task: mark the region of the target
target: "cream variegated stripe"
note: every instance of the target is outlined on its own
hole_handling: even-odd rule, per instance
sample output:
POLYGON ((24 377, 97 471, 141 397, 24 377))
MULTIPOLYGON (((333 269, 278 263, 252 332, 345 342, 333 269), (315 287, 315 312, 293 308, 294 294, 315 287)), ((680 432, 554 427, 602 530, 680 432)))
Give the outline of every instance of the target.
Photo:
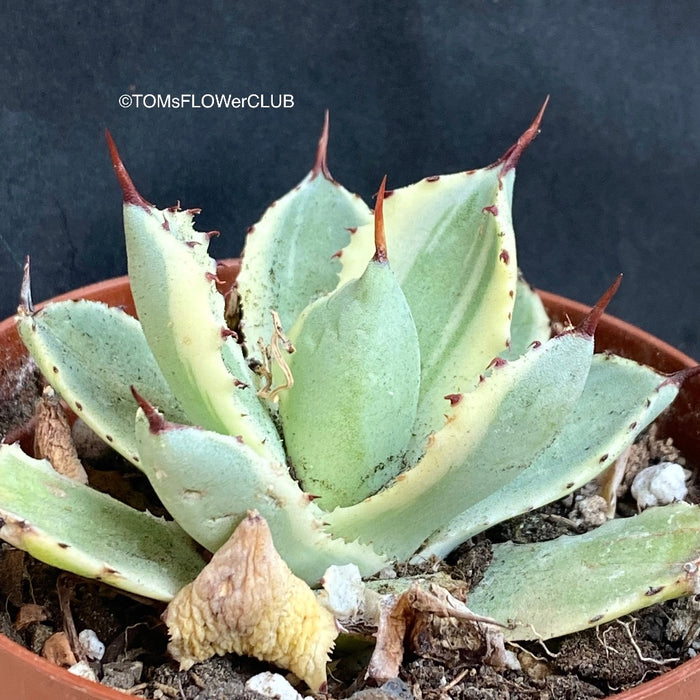
POLYGON ((282 459, 281 442, 270 416, 256 394, 255 379, 235 339, 224 334, 224 299, 216 290, 214 278, 216 264, 206 253, 204 235, 191 229, 191 214, 128 202, 123 206, 130 282, 139 318, 150 347, 175 395, 179 400, 192 423, 223 434, 240 435, 257 453, 282 459), (186 239, 188 231, 192 234, 193 245, 189 245, 186 239))
POLYGON ((434 555, 443 557, 468 538, 504 520, 535 509, 565 496, 602 473, 673 400, 678 392, 678 386, 647 367, 615 355, 595 355, 583 392, 561 431, 550 445, 530 463, 521 464, 519 470, 513 470, 512 479, 493 494, 469 508, 430 538, 420 554, 422 560, 434 555))
MULTIPOLYGON (((501 176, 500 168, 492 168, 431 178, 394 191, 385 201, 385 222, 389 255, 392 267, 406 297, 419 333, 421 356, 421 397, 410 461, 423 451, 428 433, 439 427, 445 408, 444 395, 471 389, 492 358, 504 351, 507 345, 517 277, 517 263, 510 209, 514 171, 501 176)), ((372 232, 369 226, 357 231, 342 257, 341 284, 360 275, 371 255, 372 232)))

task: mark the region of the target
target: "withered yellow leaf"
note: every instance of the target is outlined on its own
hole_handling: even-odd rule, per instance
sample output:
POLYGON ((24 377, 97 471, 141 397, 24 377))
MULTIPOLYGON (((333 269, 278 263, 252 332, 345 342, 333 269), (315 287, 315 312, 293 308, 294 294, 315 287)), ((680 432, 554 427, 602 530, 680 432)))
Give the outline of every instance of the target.
POLYGON ((326 663, 338 632, 334 616, 317 601, 316 595, 305 582, 293 575, 275 549, 267 522, 257 512, 251 511, 194 581, 183 588, 170 603, 163 617, 169 629, 170 639, 169 651, 183 670, 216 654, 221 655, 231 652, 254 657, 292 671, 314 691, 323 690, 326 684, 326 663))

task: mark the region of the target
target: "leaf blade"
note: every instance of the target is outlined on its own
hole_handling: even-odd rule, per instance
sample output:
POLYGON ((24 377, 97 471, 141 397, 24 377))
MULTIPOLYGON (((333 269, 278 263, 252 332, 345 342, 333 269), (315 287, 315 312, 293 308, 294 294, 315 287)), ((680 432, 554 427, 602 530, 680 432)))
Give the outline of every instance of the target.
POLYGON ((419 393, 420 361, 416 329, 404 297, 387 262, 371 260, 362 276, 312 304, 289 333, 297 351, 288 360, 295 384, 280 393, 279 407, 287 451, 297 475, 305 489, 321 497, 319 503, 324 509, 353 504, 376 492, 402 469, 404 454, 412 433, 419 393))
POLYGON ((153 414, 149 418, 140 410, 136 423, 136 431, 144 470, 158 495, 176 520, 192 537, 211 551, 215 551, 224 543, 250 510, 257 510, 269 524, 276 547, 294 573, 310 583, 317 583, 328 566, 335 563, 355 562, 366 576, 375 572, 386 563, 385 559, 361 544, 330 537, 324 528, 325 515, 299 487, 292 478, 283 462, 274 462, 262 457, 235 438, 186 426, 167 425, 152 428, 153 414), (199 469, 192 469, 193 464, 199 465, 199 469))
POLYGON ((530 345, 537 342, 542 343, 547 341, 551 335, 551 323, 541 300, 533 288, 519 275, 516 286, 515 300, 510 328, 510 341, 507 350, 499 355, 504 359, 514 360, 525 353, 530 345))
POLYGON ((672 402, 678 392, 677 386, 662 380, 656 372, 634 362, 613 355, 595 355, 583 393, 562 430, 551 444, 526 468, 494 494, 475 504, 440 531, 433 534, 418 556, 422 558, 446 555, 466 539, 506 519, 530 511, 567 495, 597 476, 672 402))
MULTIPOLYGON (((472 388, 490 361, 506 349, 517 276, 516 250, 511 217, 511 205, 514 171, 502 176, 500 168, 489 167, 485 169, 430 178, 394 191, 385 201, 386 234, 394 271, 405 295, 419 333, 421 360, 421 395, 410 461, 414 461, 425 449, 425 438, 442 423, 445 394, 467 391, 472 388)), ((362 227, 355 235, 342 257, 343 268, 340 285, 358 276, 372 243, 370 227, 362 227)))
POLYGON ((307 305, 336 287, 341 266, 337 254, 349 243, 351 230, 371 221, 371 213, 359 197, 349 192, 331 177, 326 166, 326 150, 328 138, 328 114, 319 145, 316 163, 306 177, 292 190, 271 205, 260 220, 250 229, 246 240, 241 269, 237 282, 244 316, 243 327, 249 350, 255 354, 258 337, 267 343, 272 335, 273 328, 269 311, 276 310, 284 328, 290 328, 307 305))
POLYGON ((476 613, 489 616, 512 626, 503 633, 511 640, 547 639, 594 626, 654 603, 697 592, 697 562, 700 557, 700 508, 684 503, 651 508, 632 518, 611 520, 600 527, 582 535, 561 537, 555 540, 528 545, 501 544, 494 546, 494 559, 483 580, 470 592, 469 606, 476 613))
POLYGON ((224 302, 215 285, 216 263, 206 253, 207 235, 192 229, 192 211, 179 211, 174 208, 159 210, 154 207, 124 202, 124 219, 130 282, 139 318, 149 345, 166 379, 185 410, 191 422, 221 433, 239 435, 259 453, 281 457, 282 449, 279 436, 266 408, 258 398, 255 389, 255 378, 244 357, 240 346, 224 330, 224 302))
POLYGON ((81 300, 51 303, 34 314, 17 316, 17 327, 22 340, 47 380, 76 413, 107 443, 138 467, 139 459, 133 432, 133 424, 137 406, 129 390, 131 384, 139 385, 171 420, 186 421, 186 415, 167 384, 149 348, 138 321, 119 309, 97 302, 81 300))
POLYGON ((171 599, 179 589, 195 577, 204 565, 191 540, 176 524, 133 509, 106 495, 56 473, 46 461, 35 460, 22 453, 17 445, 0 445, 0 534, 2 538, 48 564, 91 578, 97 578, 126 591, 165 601, 171 599))

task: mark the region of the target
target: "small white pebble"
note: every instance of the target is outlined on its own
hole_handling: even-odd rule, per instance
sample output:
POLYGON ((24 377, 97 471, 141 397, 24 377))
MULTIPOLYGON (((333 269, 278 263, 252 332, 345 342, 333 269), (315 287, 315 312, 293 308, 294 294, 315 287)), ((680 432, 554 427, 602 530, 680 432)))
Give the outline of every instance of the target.
POLYGON ((522 672, 522 667, 517 655, 514 651, 506 650, 505 655, 505 663, 507 669, 522 672))
POLYGON ((635 477, 631 487, 631 492, 640 510, 653 506, 664 505, 684 499, 688 492, 686 484, 688 473, 681 465, 671 462, 662 462, 662 463, 648 467, 640 471, 635 477))
POLYGON ((608 502, 600 495, 591 495, 583 498, 576 504, 576 507, 581 523, 588 527, 598 527, 607 521, 608 502))
POLYGON ((380 570, 377 574, 377 578, 382 580, 395 579, 399 576, 393 566, 386 566, 380 570))
POLYGON ((94 631, 90 629, 84 629, 78 634, 78 639, 80 644, 84 650, 87 657, 92 660, 98 661, 103 658, 105 650, 105 646, 99 639, 94 631))
POLYGON ((334 614, 339 620, 349 620, 354 618, 363 606, 365 597, 365 586, 358 568, 354 563, 342 566, 334 565, 329 567, 325 572, 322 579, 323 590, 319 596, 320 602, 334 614))
POLYGON ((91 680, 97 682, 97 677, 93 668, 89 665, 87 661, 80 661, 68 668, 69 672, 77 676, 91 680))
POLYGON ((274 700, 305 700, 283 676, 277 673, 267 672, 263 672, 249 679, 245 685, 246 689, 254 691, 274 700))

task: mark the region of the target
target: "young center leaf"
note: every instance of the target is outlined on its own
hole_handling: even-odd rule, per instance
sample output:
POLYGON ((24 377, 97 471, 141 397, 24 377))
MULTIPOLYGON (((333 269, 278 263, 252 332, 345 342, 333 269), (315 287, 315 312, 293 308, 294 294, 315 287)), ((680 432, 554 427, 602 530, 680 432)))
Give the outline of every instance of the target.
POLYGON ((306 309, 289 334, 297 350, 290 356, 289 366, 295 383, 280 394, 279 408, 287 450, 296 474, 306 491, 322 497, 319 503, 325 509, 356 503, 377 491, 403 468, 403 459, 415 420, 420 378, 420 360, 417 334, 409 308, 388 263, 382 210, 384 194, 384 181, 377 196, 375 215, 375 253, 361 276, 315 302, 306 309))
POLYGON ((371 212, 358 196, 350 193, 331 177, 327 164, 327 151, 329 131, 329 120, 327 112, 313 168, 299 185, 269 207, 260 221, 249 229, 237 284, 244 315, 244 331, 249 352, 256 355, 258 338, 269 343, 273 330, 270 310, 276 311, 284 328, 290 328, 300 313, 308 304, 336 287, 341 266, 338 254, 349 242, 351 231, 371 220, 371 212))

